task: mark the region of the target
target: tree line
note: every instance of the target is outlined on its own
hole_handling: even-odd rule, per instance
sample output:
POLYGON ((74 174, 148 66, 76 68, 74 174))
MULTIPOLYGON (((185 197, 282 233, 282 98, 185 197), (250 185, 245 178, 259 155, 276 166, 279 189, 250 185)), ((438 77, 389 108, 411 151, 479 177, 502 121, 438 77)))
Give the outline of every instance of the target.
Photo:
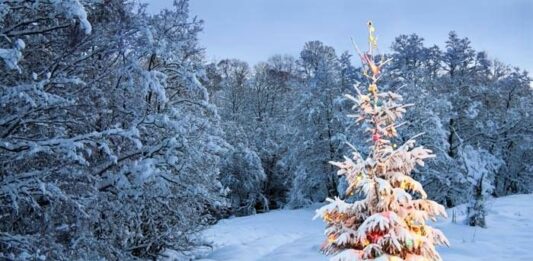
MULTIPOLYGON (((531 80, 527 72, 490 58, 486 53, 474 50, 468 38, 462 38, 452 31, 442 49, 436 45, 428 47, 424 45, 424 39, 416 34, 397 36, 386 56, 392 59, 381 77, 383 89, 401 93, 407 103, 416 103, 415 107, 408 111, 398 144, 419 133, 424 133, 419 139, 437 154, 437 158, 428 162, 428 167, 415 171, 432 197, 449 207, 466 202, 478 186, 487 195, 499 196, 529 192, 532 186, 531 129, 533 122, 529 113, 532 103, 531 80)), ((353 88, 368 88, 362 79, 364 73, 352 62, 358 59, 347 52, 337 55, 334 49, 316 40, 305 44, 298 57, 277 55, 251 68, 246 62, 230 59, 207 65, 208 70, 206 86, 212 94, 212 100, 219 108, 226 134, 231 142, 245 145, 260 157, 266 177, 262 173, 252 177, 244 166, 241 171, 228 172, 244 182, 248 176, 257 186, 248 194, 259 209, 265 208, 262 198, 269 198, 269 207, 291 206, 298 207, 321 201, 326 197, 343 196, 345 181, 339 179, 327 161, 340 158, 350 152, 350 145, 363 152, 367 151, 363 134, 365 127, 353 126, 349 118, 352 108, 342 94, 355 92, 353 88), (257 197, 256 191, 261 191, 264 195, 257 197)), ((236 184, 233 191, 244 187, 236 184)))

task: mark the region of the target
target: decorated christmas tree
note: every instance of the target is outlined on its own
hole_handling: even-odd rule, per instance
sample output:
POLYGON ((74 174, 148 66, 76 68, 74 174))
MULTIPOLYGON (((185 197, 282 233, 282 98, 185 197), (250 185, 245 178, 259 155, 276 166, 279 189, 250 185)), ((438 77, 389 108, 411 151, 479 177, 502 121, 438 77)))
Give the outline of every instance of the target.
POLYGON ((355 46, 363 63, 363 72, 368 80, 368 93, 362 93, 356 86, 357 96, 345 95, 356 103, 352 109, 357 109, 358 113, 350 116, 367 128, 371 144, 368 155, 363 155, 354 148, 352 158, 347 157, 341 162, 329 162, 339 168, 338 175, 344 175, 349 184, 346 194, 351 195, 359 195, 360 200, 350 203, 338 198, 328 199, 329 203, 317 211, 317 217, 323 218, 327 225, 325 233, 327 237, 321 248, 326 254, 335 256, 330 260, 442 260, 434 246, 450 244, 440 230, 431 227, 427 224, 428 220, 435 220, 438 215, 446 217, 444 206, 427 199, 427 195, 420 183, 413 179, 410 175, 417 165, 424 166, 424 160, 435 156, 431 151, 415 144, 416 135, 401 145, 394 144, 397 134, 397 128, 403 124, 398 122, 411 104, 402 104, 402 96, 392 92, 380 92, 377 84, 383 67, 388 61, 378 54, 377 43, 372 22, 369 22, 369 50, 363 53, 355 46))

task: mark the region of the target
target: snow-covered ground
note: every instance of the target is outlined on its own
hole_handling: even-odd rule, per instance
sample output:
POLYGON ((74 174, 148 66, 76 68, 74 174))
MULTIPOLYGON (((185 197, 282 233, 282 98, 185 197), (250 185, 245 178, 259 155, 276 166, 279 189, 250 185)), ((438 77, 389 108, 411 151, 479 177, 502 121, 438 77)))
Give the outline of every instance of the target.
MULTIPOLYGON (((214 246, 213 251, 202 260, 207 261, 224 261, 237 260, 241 261, 260 260, 292 261, 297 260, 328 260, 319 251, 319 246, 323 239, 323 224, 321 220, 312 220, 315 208, 294 210, 279 210, 257 215, 223 220, 205 232, 205 236, 213 242, 214 246)), ((448 210, 449 218, 438 222, 433 225, 443 230, 451 243, 451 247, 438 249, 445 260, 458 260, 462 261, 479 260, 533 260, 533 194, 527 195, 517 195, 491 200, 487 204, 488 214, 487 218, 488 228, 484 229, 469 227, 461 223, 464 218, 464 206, 448 210), (457 223, 451 223, 452 211, 456 211, 457 223)))

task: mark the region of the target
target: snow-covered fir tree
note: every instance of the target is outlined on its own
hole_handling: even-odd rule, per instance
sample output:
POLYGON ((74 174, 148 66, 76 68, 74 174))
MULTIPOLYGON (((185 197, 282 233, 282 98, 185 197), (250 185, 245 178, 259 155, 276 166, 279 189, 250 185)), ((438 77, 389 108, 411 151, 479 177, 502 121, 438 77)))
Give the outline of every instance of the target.
POLYGON ((398 122, 411 104, 402 104, 402 96, 392 92, 380 92, 377 84, 383 67, 388 61, 376 54, 377 43, 372 22, 369 22, 369 51, 364 53, 358 51, 364 66, 364 74, 368 80, 368 93, 358 92, 357 97, 345 95, 355 103, 358 113, 352 116, 359 122, 364 122, 371 144, 368 155, 363 155, 354 148, 351 158, 345 157, 344 162, 330 162, 339 168, 338 174, 345 176, 349 184, 347 194, 361 193, 363 198, 351 203, 338 198, 328 199, 329 204, 317 210, 317 217, 323 218, 327 225, 325 233, 327 237, 321 249, 327 254, 334 254, 333 260, 442 260, 434 246, 449 244, 445 236, 437 229, 431 227, 427 224, 427 220, 433 220, 438 216, 447 216, 444 207, 428 198, 421 184, 412 178, 411 174, 417 165, 424 166, 424 160, 435 156, 429 150, 415 144, 416 135, 402 144, 396 144, 397 128, 404 124, 398 122))
POLYGON ((473 226, 485 227, 487 226, 485 218, 487 212, 485 204, 486 199, 494 189, 494 183, 495 175, 502 164, 502 161, 484 149, 476 149, 469 145, 467 145, 461 150, 462 158, 467 171, 467 175, 468 183, 472 192, 467 208, 467 219, 465 220, 468 225, 473 226))

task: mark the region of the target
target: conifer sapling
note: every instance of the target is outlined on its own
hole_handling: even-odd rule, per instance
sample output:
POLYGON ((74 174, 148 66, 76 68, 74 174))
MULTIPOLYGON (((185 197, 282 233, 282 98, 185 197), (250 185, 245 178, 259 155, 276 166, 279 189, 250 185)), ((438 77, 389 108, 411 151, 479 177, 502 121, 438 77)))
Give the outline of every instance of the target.
POLYGON ((363 94, 356 87, 357 97, 346 95, 347 98, 355 102, 353 108, 359 111, 353 116, 357 122, 364 122, 370 137, 371 147, 366 158, 354 148, 352 158, 347 157, 341 162, 329 162, 339 168, 338 175, 344 175, 349 184, 346 194, 361 193, 363 199, 350 203, 338 198, 326 200, 330 203, 317 210, 316 217, 320 217, 328 224, 325 233, 327 237, 321 248, 324 253, 334 255, 333 260, 442 260, 435 248, 436 245, 449 245, 448 241, 440 230, 428 226, 426 222, 440 216, 447 217, 443 206, 428 199, 422 185, 410 176, 416 165, 424 166, 424 160, 435 156, 431 151, 420 146, 415 147, 415 139, 419 134, 399 146, 392 144, 397 135, 396 129, 403 124, 397 122, 411 104, 402 104, 402 96, 392 92, 379 92, 377 83, 384 65, 388 62, 383 55, 377 55, 377 41, 373 24, 369 21, 369 50, 363 53, 354 45, 363 63, 363 73, 368 80, 368 92, 363 94))

